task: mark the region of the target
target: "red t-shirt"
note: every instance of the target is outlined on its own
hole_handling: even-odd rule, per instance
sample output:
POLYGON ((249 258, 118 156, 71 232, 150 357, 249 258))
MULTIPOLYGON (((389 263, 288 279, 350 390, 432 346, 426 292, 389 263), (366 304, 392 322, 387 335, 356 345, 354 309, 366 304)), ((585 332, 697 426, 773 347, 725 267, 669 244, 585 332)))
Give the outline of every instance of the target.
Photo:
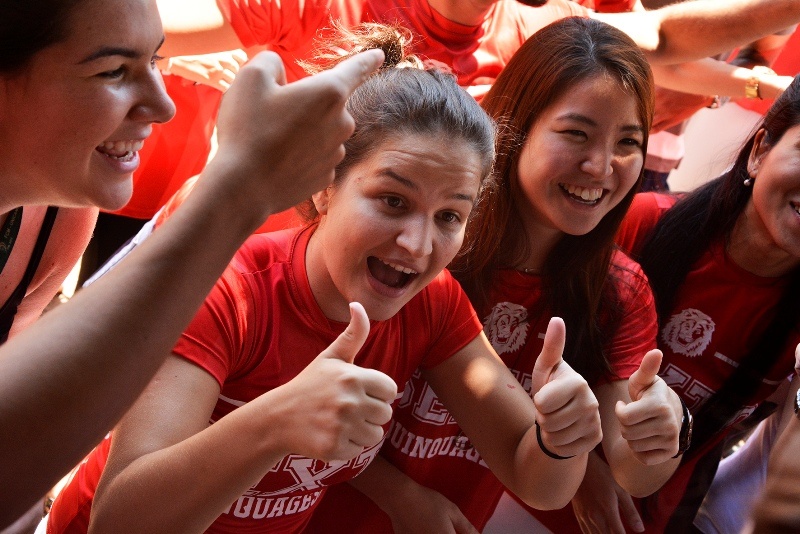
MULTIPOLYGON (((778 278, 759 277, 742 269, 729 258, 722 242, 713 245, 691 269, 679 291, 671 315, 659 334, 658 345, 664 353, 660 375, 683 399, 693 413, 731 376, 737 364, 751 349, 774 316, 774 308, 788 282, 788 277, 778 278)), ((660 490, 643 517, 648 532, 662 532, 683 497, 695 466, 704 455, 713 450, 724 437, 726 432, 722 432, 707 444, 699 453, 683 463, 660 490)), ((637 194, 618 234, 619 243, 624 249, 638 251, 659 219, 676 201, 675 197, 654 193, 637 194)), ((800 340, 800 332, 795 332, 790 338, 780 359, 765 379, 757 392, 742 408, 731 424, 737 423, 753 412, 756 406, 770 395, 794 368, 794 348, 800 340)), ((563 533, 581 532, 568 506, 568 514, 562 514, 555 520, 546 520, 548 514, 536 515, 550 528, 563 533)))
MULTIPOLYGON (((417 371, 406 386, 381 451, 382 456, 418 483, 437 491, 456 504, 478 530, 484 529, 503 491, 503 485, 492 473, 429 386, 417 371)), ((543 338, 551 314, 539 310, 542 295, 541 278, 514 270, 502 270, 490 296, 494 305, 484 316, 484 331, 498 354, 525 389, 530 393, 532 368, 543 346, 543 338)), ((614 256, 610 274, 623 308, 623 318, 606 350, 614 373, 618 379, 626 379, 638 368, 645 353, 655 347, 657 324, 653 296, 640 266, 618 251, 614 256)), ((365 496, 346 484, 331 489, 312 518, 311 531, 326 532, 327 525, 336 524, 340 532, 391 532, 391 524, 387 516, 365 496)))
POLYGON ((365 22, 396 23, 412 31, 415 37, 412 51, 423 58, 428 66, 435 66, 455 73, 462 87, 474 87, 473 96, 483 95, 517 49, 535 32, 552 22, 568 16, 587 16, 587 10, 578 4, 565 0, 550 0, 545 6, 536 8, 523 5, 513 0, 500 0, 493 5, 482 24, 475 26, 465 26, 446 19, 432 9, 426 0, 292 0, 284 1, 254 0, 221 0, 221 9, 244 46, 268 45, 283 58, 289 80, 303 77, 303 71, 296 64, 297 59, 313 59, 313 40, 321 28, 330 26, 331 18, 339 20, 346 28, 365 22))
MULTIPOLYGON (((220 398, 210 419, 215 421, 265 392, 284 384, 296 376, 346 328, 347 324, 326 319, 315 300, 306 275, 305 251, 315 225, 303 228, 253 236, 241 248, 173 350, 175 354, 196 363, 214 377, 221 386, 220 398)), ((418 367, 434 367, 462 349, 480 333, 481 325, 460 287, 447 271, 443 271, 391 319, 372 322, 369 337, 355 359, 355 365, 382 371, 403 385, 418 367)), ((376 445, 349 462, 330 464, 296 455, 285 457, 225 511, 210 528, 208 532, 296 532, 301 530, 327 487, 354 477, 370 463, 380 445, 376 445)), ((69 532, 69 525, 87 521, 64 513, 89 512, 84 497, 92 494, 99 474, 98 469, 88 469, 68 485, 54 504, 49 523, 49 532, 69 532), (61 508, 62 499, 70 504, 61 508)))
POLYGON ((128 203, 113 214, 142 219, 150 219, 188 178, 200 173, 206 164, 211 148, 211 139, 222 94, 219 90, 189 81, 179 76, 166 74, 164 78, 166 91, 175 103, 176 113, 173 119, 166 123, 153 123, 152 132, 139 152, 140 165, 133 176, 133 195, 128 203))

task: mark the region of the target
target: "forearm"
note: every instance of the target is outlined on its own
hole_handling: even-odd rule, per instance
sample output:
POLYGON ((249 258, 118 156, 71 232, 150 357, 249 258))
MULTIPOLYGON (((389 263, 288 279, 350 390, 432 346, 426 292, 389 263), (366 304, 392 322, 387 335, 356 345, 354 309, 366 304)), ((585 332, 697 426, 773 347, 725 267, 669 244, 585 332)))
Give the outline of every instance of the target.
POLYGON ((778 32, 800 20, 800 3, 795 0, 732 0, 722 3, 712 0, 696 0, 671 5, 654 11, 610 15, 596 14, 592 16, 616 26, 630 35, 644 51, 651 63, 675 63, 695 60, 714 55, 756 40, 763 36, 778 32))
POLYGON ((379 508, 392 517, 395 511, 402 513, 407 513, 409 500, 403 497, 418 484, 378 454, 367 468, 356 477, 348 482, 349 484, 371 499, 379 508))
MULTIPOLYGON (((670 65, 653 65, 653 71, 656 83, 660 86, 669 89, 693 94, 726 96, 734 98, 740 98, 745 97, 745 85, 753 75, 753 71, 748 68, 739 67, 716 60, 707 58, 693 62, 670 65)), ((788 76, 766 75, 759 75, 759 93, 761 97, 770 99, 775 98, 791 83, 792 78, 788 76)))
POLYGON ((93 502, 90 532, 114 532, 187 533, 204 531, 249 488, 259 481, 288 452, 280 440, 280 429, 270 426, 269 401, 257 405, 245 405, 198 433, 172 446, 141 456, 116 474, 110 461, 102 478, 93 502))
POLYGON ((4 460, 0 469, 0 480, 15 482, 0 484, 1 521, 11 520, 26 509, 87 454, 116 423, 154 374, 239 245, 258 223, 241 216, 243 210, 220 193, 200 193, 128 258, 99 282, 78 293, 69 303, 54 310, 0 349, 0 382, 5 400, 0 405, 0 455, 4 460))
POLYGON ((533 508, 542 510, 559 509, 567 505, 577 490, 584 476, 587 463, 588 453, 580 454, 568 459, 558 460, 548 457, 540 448, 537 441, 535 427, 532 427, 521 440, 514 457, 514 467, 508 480, 501 479, 508 489, 533 508), (548 483, 542 484, 543 479, 548 483))
POLYGON ((617 438, 609 444, 604 443, 604 451, 615 480, 626 492, 635 497, 641 498, 649 495, 661 488, 672 475, 680 463, 680 458, 672 459, 653 465, 645 465, 635 457, 627 441, 617 434, 617 438))

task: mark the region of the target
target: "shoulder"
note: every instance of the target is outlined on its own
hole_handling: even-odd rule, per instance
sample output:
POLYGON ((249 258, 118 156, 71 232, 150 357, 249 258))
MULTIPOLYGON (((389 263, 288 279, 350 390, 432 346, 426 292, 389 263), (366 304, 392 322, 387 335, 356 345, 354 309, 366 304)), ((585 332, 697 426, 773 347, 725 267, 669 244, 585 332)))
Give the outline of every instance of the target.
POLYGON ((620 247, 629 254, 636 256, 646 240, 664 213, 670 209, 678 200, 676 196, 665 194, 648 192, 637 194, 620 226, 615 240, 620 247))

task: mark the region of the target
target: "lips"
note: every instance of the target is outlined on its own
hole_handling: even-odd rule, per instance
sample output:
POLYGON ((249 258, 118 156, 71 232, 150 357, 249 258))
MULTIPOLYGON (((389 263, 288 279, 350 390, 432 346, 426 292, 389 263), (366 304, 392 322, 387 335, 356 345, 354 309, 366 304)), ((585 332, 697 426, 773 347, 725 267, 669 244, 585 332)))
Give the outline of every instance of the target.
POLYGON ((385 261, 373 256, 367 257, 367 265, 370 273, 373 278, 382 284, 395 289, 400 289, 405 287, 419 275, 415 270, 390 262, 385 261))

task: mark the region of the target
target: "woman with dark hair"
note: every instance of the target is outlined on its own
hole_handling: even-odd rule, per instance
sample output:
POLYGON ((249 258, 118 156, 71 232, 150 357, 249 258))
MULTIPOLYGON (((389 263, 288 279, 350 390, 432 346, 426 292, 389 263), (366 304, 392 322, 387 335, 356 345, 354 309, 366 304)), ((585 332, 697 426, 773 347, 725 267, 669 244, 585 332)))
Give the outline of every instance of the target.
MULTIPOLYGON (((655 373, 661 358, 655 348, 656 321, 652 295, 639 266, 615 249, 613 238, 641 180, 645 146, 653 109, 652 74, 645 58, 630 38, 607 24, 589 19, 569 18, 549 25, 530 38, 509 62, 481 104, 502 125, 493 183, 483 194, 467 227, 468 245, 451 266, 483 321, 484 331, 500 357, 526 390, 530 390, 544 330, 551 315, 563 316, 568 330, 564 360, 592 386, 600 404, 604 451, 620 483, 640 496, 658 489, 676 468, 682 408, 677 397, 655 373)), ((459 416, 447 412, 421 374, 416 374, 406 387, 380 455, 389 462, 376 463, 369 476, 355 479, 350 484, 370 496, 377 505, 349 487, 336 487, 313 519, 320 532, 335 520, 345 531, 434 530, 463 525, 461 513, 479 530, 486 524, 502 492, 502 485, 485 466, 482 449, 461 433, 459 416)), ((543 428, 541 438, 553 440, 543 428)))
POLYGON ((220 147, 216 161, 203 174, 198 192, 180 215, 106 281, 29 327, 54 294, 89 239, 98 207, 114 208, 124 204, 130 194, 131 176, 138 164, 138 149, 150 132, 151 123, 168 120, 173 110, 154 64, 163 35, 155 0, 8 0, 0 3, 0 222, 0 297, 2 301, 0 338, 14 334, 0 349, 0 529, 7 527, 36 502, 96 445, 139 395, 238 246, 268 214, 288 207, 327 184, 353 124, 343 107, 347 95, 381 59, 372 54, 357 59, 335 72, 285 88, 283 68, 275 55, 263 54, 243 70, 243 79, 232 88, 220 114, 220 147), (315 144, 314 155, 307 152, 308 143, 315 144))
POLYGON ((795 349, 800 337, 800 176, 800 78, 795 78, 789 88, 774 102, 757 131, 741 149, 731 170, 678 201, 675 197, 645 193, 637 197, 620 231, 619 243, 638 257, 653 286, 660 322, 659 345, 665 354, 660 374, 680 394, 696 418, 693 443, 674 476, 655 496, 639 503, 645 526, 652 531, 677 531, 690 525, 714 474, 727 436, 734 425, 747 417, 792 373, 795 349))
POLYGON ((95 451, 53 505, 48 526, 49 532, 123 531, 299 532, 330 485, 356 476, 375 456, 397 399, 395 381, 404 384, 418 367, 482 450, 499 477, 534 506, 558 506, 567 503, 583 476, 587 454, 601 438, 597 402, 585 382, 561 360, 564 323, 553 319, 535 372, 536 405, 494 354, 459 284, 444 269, 462 246, 466 224, 484 180, 492 173, 495 124, 449 74, 407 67, 398 33, 391 31, 369 45, 382 48, 390 62, 354 92, 347 105, 357 125, 331 187, 312 196, 313 219, 305 227, 253 236, 240 250, 153 381, 112 434, 110 452, 106 443, 95 451), (351 323, 336 349, 317 355, 344 331, 349 318, 351 323), (570 458, 557 461, 546 454, 548 450, 570 458))

